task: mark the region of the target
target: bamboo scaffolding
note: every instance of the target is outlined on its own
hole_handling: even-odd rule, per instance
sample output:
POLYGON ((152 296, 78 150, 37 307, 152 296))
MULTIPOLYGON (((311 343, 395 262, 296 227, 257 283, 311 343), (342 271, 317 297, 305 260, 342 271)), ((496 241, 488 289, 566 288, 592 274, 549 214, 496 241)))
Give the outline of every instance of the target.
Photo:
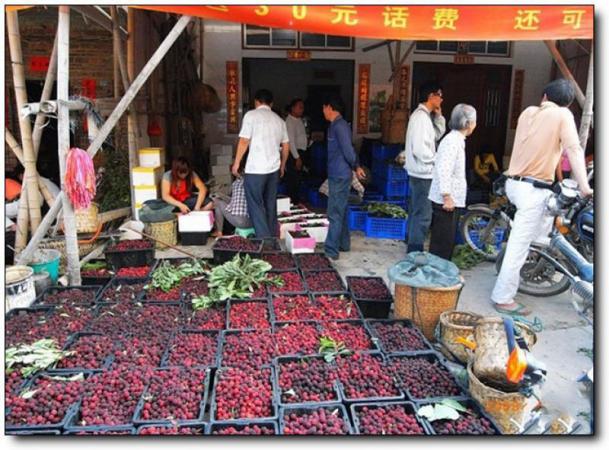
MULTIPOLYGON (((28 190, 27 200, 29 220, 32 232, 36 231, 41 222, 40 204, 38 200, 38 192, 36 178, 36 159, 32 139, 32 129, 30 120, 28 116, 19 115, 19 123, 23 153, 23 164, 25 168, 24 179, 24 189, 28 190)), ((6 20, 15 94, 18 112, 28 102, 25 80, 25 75, 17 11, 6 11, 6 20)), ((18 242, 16 238, 16 253, 23 248, 22 236, 27 234, 27 230, 20 229, 21 236, 18 242)), ((17 227, 23 226, 24 220, 17 219, 17 227)), ((21 208, 18 214, 23 215, 21 208)), ((22 195, 20 203, 24 200, 22 195)))
MULTIPOLYGON (((56 34, 53 47, 45 80, 40 100, 41 104, 50 100, 56 75, 57 67, 57 34, 56 34)), ((35 156, 37 157, 39 151, 41 139, 45 122, 47 118, 43 113, 39 112, 36 117, 34 125, 32 139, 35 156)))
POLYGON ((582 117, 579 132, 580 144, 585 151, 589 135, 589 131, 592 124, 593 116, 594 92, 594 62, 593 45, 590 51, 590 56, 589 67, 586 90, 586 95, 582 113, 582 117))
POLYGON ((556 41, 551 40, 544 41, 550 52, 553 58, 559 69, 565 78, 572 82, 575 89, 575 93, 576 99, 580 107, 583 109, 585 101, 585 97, 582 90, 573 76, 562 56, 556 46, 556 41))
MULTIPOLYGON (((62 191, 65 192, 65 180, 67 156, 70 150, 70 107, 62 102, 69 100, 69 69, 70 31, 70 6, 59 6, 59 15, 57 37, 58 46, 57 53, 57 78, 58 154, 62 191)), ((63 218, 65 239, 66 243, 65 247, 67 263, 67 274, 70 285, 80 285, 81 281, 76 221, 73 207, 68 197, 64 195, 62 199, 63 207, 63 218)))
MULTIPOLYGON (((100 130, 95 139, 89 146, 87 150, 89 154, 93 157, 99 149, 109 134, 116 125, 118 121, 143 85, 192 19, 192 16, 182 16, 151 57, 134 80, 129 89, 121 99, 100 130)), ((28 262, 41 241, 48 231, 50 226, 61 210, 63 204, 64 192, 62 191, 57 197, 56 201, 44 217, 40 226, 33 235, 26 247, 21 253, 17 259, 19 264, 23 264, 28 262)))

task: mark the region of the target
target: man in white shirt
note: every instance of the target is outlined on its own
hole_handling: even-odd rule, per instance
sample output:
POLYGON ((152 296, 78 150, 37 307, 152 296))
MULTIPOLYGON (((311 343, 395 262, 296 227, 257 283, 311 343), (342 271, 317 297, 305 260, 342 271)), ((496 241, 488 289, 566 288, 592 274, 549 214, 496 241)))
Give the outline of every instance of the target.
POLYGON ((420 103, 417 109, 411 114, 408 124, 405 140, 405 165, 409 178, 409 219, 408 223, 407 252, 424 251, 424 243, 431 224, 432 212, 431 202, 428 197, 433 176, 434 163, 436 152, 436 145, 445 133, 445 120, 441 112, 442 91, 439 85, 431 81, 422 85, 419 91, 420 103))
POLYGON ((283 177, 289 152, 289 140, 285 122, 271 110, 273 99, 272 93, 264 88, 255 93, 255 109, 247 112, 243 119, 236 156, 232 168, 232 172, 235 177, 239 177, 239 168, 241 161, 249 147, 249 151, 245 168, 244 183, 248 212, 258 238, 274 237, 277 233, 277 215, 276 208, 277 188, 280 176, 283 177))
POLYGON ((304 111, 304 104, 303 100, 299 98, 294 98, 288 107, 288 115, 286 119, 286 124, 290 145, 290 154, 286 165, 288 194, 294 204, 298 204, 300 200, 299 195, 299 187, 301 180, 301 173, 303 166, 302 154, 306 151, 308 141, 305 126, 302 119, 304 111))

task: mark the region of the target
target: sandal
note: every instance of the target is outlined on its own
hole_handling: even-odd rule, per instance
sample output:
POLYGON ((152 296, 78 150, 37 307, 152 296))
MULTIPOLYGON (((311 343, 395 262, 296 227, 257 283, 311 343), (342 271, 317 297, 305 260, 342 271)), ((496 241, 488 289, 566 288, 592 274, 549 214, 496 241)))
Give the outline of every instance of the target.
POLYGON ((517 302, 513 302, 518 306, 513 309, 504 308, 499 304, 494 304, 494 309, 498 312, 502 314, 506 314, 512 316, 526 316, 531 314, 531 310, 527 309, 525 305, 517 302))

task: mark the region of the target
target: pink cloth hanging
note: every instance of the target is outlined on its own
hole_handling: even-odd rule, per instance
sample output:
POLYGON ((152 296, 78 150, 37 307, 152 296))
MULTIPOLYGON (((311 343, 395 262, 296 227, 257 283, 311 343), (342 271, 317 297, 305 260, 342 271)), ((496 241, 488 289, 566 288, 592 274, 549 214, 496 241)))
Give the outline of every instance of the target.
POLYGON ((87 209, 90 205, 96 194, 96 179, 93 161, 87 152, 79 148, 71 148, 67 155, 65 179, 64 181, 66 194, 73 205, 75 209, 87 209))

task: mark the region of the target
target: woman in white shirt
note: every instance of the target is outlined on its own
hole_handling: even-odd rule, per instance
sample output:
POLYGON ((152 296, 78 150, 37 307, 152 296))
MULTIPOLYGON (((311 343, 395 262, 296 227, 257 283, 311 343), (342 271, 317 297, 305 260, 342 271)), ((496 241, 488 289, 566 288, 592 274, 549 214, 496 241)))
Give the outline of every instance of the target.
POLYGON ((432 202, 433 211, 429 252, 450 261, 453 252, 458 219, 455 208, 465 208, 467 186, 465 164, 465 138, 472 134, 476 126, 476 109, 470 105, 464 104, 457 104, 452 111, 450 120, 448 125, 451 130, 440 143, 437 151, 429 197, 432 202))

